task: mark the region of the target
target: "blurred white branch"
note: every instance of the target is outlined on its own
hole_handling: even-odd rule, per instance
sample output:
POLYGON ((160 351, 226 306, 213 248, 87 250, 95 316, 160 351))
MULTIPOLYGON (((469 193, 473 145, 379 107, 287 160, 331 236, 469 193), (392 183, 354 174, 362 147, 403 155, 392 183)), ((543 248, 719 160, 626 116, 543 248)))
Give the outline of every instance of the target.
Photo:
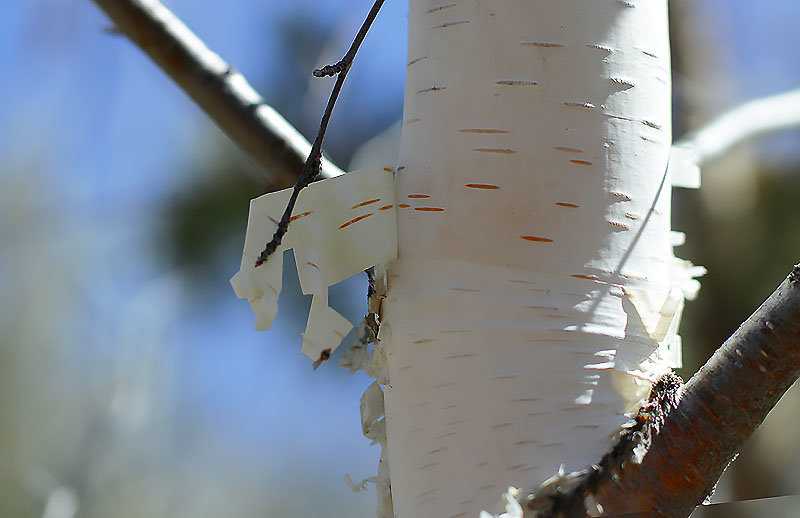
POLYGON ((800 88, 788 92, 747 102, 722 114, 698 130, 689 134, 675 143, 676 147, 688 149, 695 153, 694 157, 699 165, 708 162, 744 140, 763 134, 800 126, 800 88))
MULTIPOLYGON (((294 184, 311 149, 309 142, 258 94, 242 74, 236 71, 217 54, 208 48, 181 20, 157 0, 93 0, 106 13, 119 32, 126 35, 186 92, 197 104, 231 139, 239 147, 264 170, 276 188, 283 188, 294 184)), ((331 177, 344 173, 327 159, 322 166, 322 177, 331 177)))

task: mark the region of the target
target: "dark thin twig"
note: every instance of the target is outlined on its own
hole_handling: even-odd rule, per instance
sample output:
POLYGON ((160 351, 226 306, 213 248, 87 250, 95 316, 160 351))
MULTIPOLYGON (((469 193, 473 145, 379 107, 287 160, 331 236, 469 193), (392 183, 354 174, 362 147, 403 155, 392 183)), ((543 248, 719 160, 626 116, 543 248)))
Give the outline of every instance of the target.
POLYGON ((385 0, 375 0, 373 5, 346 55, 336 64, 314 70, 313 74, 317 77, 324 77, 330 75, 338 74, 337 78, 322 118, 318 132, 309 155, 303 167, 301 174, 294 187, 288 203, 272 239, 261 253, 255 263, 256 268, 265 262, 268 258, 280 245, 283 237, 287 232, 293 210, 300 192, 303 189, 316 179, 319 174, 322 156, 321 147, 333 109, 347 74, 354 60, 356 53, 385 0))

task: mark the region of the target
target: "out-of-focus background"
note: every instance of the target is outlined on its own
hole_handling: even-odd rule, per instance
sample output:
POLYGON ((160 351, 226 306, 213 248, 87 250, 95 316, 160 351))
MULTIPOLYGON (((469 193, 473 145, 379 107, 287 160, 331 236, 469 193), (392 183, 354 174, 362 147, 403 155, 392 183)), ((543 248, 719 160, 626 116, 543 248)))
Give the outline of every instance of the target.
MULTIPOLYGON (((249 164, 179 89, 124 37, 114 34, 105 16, 90 0, 32 0, 0 3, 0 391, 0 518, 373 517, 375 490, 353 495, 341 478, 347 472, 356 480, 375 474, 379 451, 360 435, 358 400, 370 380, 337 367, 337 357, 315 372, 298 350, 308 302, 300 293, 295 276, 287 271, 277 324, 267 333, 253 332, 250 306, 234 297, 227 280, 238 268, 249 199, 270 189, 269 179, 249 164)), ((800 132, 793 131, 740 146, 705 169, 702 191, 676 191, 674 227, 688 235, 678 254, 708 268, 698 300, 687 305, 683 327, 687 378, 800 260, 800 132)), ((229 0, 225 2, 171 1, 167 3, 209 46, 245 74, 269 102, 306 135, 313 136, 332 82, 310 78, 311 68, 340 58, 370 6, 368 0, 229 0)), ((672 4, 676 137, 742 101, 800 87, 800 5, 797 1, 681 0, 672 4)), ((346 168, 355 150, 401 118, 407 3, 389 0, 361 50, 334 115, 327 142, 328 156, 346 168)), ((717 499, 730 500, 793 494, 800 491, 800 394, 791 390, 721 482, 717 499)), ((355 278, 332 289, 333 305, 356 324, 365 311, 365 278, 355 278)))

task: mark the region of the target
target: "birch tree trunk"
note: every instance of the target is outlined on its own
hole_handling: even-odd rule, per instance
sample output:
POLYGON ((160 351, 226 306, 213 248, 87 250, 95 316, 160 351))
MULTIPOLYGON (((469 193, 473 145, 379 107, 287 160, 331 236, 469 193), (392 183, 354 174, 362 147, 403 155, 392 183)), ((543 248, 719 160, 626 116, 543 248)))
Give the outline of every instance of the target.
POLYGON ((563 467, 567 471, 583 469, 600 459, 654 380, 680 362, 680 342, 675 332, 685 292, 695 288, 687 267, 673 257, 670 227, 670 68, 666 0, 457 0, 410 0, 409 47, 401 153, 396 173, 398 257, 389 267, 387 298, 383 301, 380 337, 389 364, 385 393, 387 452, 395 517, 461 517, 493 507, 507 486, 536 486, 563 467))

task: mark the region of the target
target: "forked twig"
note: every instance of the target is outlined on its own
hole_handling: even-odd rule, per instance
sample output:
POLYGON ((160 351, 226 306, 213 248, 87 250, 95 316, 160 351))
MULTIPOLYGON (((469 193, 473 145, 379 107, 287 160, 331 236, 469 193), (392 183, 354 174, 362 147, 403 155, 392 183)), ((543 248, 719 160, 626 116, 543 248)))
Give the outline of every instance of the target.
POLYGON ((300 176, 295 184, 287 206, 270 241, 261 253, 255 263, 255 268, 264 263, 275 250, 280 246, 282 239, 287 232, 293 210, 300 192, 318 177, 322 158, 321 147, 333 109, 347 74, 353 62, 356 53, 385 0, 375 0, 373 5, 347 53, 339 62, 313 71, 314 76, 319 77, 338 75, 322 118, 321 123, 310 153, 304 165, 300 176))

